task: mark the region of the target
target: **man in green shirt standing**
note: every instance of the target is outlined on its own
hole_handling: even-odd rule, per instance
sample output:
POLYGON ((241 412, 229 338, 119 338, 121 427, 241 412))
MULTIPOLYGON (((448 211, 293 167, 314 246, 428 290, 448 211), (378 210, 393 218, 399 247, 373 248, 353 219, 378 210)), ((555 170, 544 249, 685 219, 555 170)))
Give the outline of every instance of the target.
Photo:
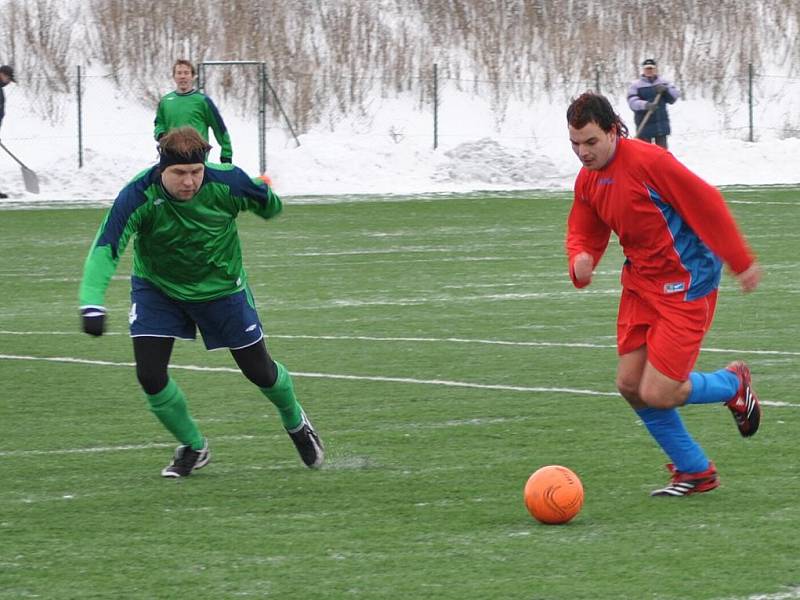
POLYGON ((208 442, 189 412, 185 395, 167 371, 175 339, 195 339, 199 327, 206 349, 228 348, 241 371, 277 408, 283 424, 306 466, 314 469, 323 463, 323 443, 298 402, 288 370, 270 357, 243 264, 236 218, 241 211, 250 211, 268 220, 282 211, 282 202, 262 178, 250 178, 238 166, 206 164, 206 158, 211 146, 192 128, 187 126, 172 130, 160 139, 160 162, 137 175, 118 195, 100 226, 86 260, 79 295, 83 331, 97 337, 105 332, 105 293, 129 240, 134 238, 131 302, 129 320, 138 380, 145 393, 151 411, 180 443, 170 464, 161 471, 163 477, 185 477, 210 462, 208 442))
POLYGON ((172 72, 176 87, 174 91, 162 97, 158 106, 155 121, 154 137, 157 141, 171 129, 186 125, 190 126, 197 130, 205 141, 208 141, 208 129, 211 128, 220 147, 220 163, 231 163, 233 154, 230 136, 218 109, 211 99, 194 88, 196 73, 194 65, 187 60, 179 59, 174 63, 172 72))

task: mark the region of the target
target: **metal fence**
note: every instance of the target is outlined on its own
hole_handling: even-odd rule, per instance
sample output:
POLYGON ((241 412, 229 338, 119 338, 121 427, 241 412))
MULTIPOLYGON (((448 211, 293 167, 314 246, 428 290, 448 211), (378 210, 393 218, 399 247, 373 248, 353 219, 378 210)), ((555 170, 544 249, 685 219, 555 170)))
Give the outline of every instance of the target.
MULTIPOLYGON (((344 110, 329 112, 325 120, 329 131, 349 126, 348 136, 389 136, 396 142, 410 142, 421 148, 438 148, 445 142, 450 144, 475 138, 459 114, 454 121, 452 101, 455 95, 466 95, 482 101, 494 111, 495 139, 529 137, 543 144, 549 133, 537 130, 545 125, 533 119, 520 131, 509 130, 508 123, 514 112, 529 107, 533 113, 536 102, 566 103, 570 97, 587 89, 595 89, 608 94, 622 113, 625 89, 610 90, 606 80, 619 79, 608 77, 599 69, 589 78, 572 80, 564 78, 545 89, 542 82, 514 81, 444 77, 434 63, 428 75, 412 79, 411 88, 398 93, 392 104, 384 97, 381 101, 354 107, 350 115, 344 110), (397 102, 406 102, 419 119, 412 125, 391 127, 384 131, 371 131, 370 126, 380 119, 382 111, 396 111, 397 102)), ((757 72, 751 66, 746 81, 736 81, 738 93, 733 97, 722 94, 723 100, 714 104, 716 122, 709 120, 706 128, 687 131, 683 135, 731 137, 753 142, 766 133, 776 137, 800 137, 800 103, 792 100, 800 97, 800 79, 757 72), (781 126, 759 124, 759 116, 781 107, 786 113, 781 126)), ((53 120, 68 123, 73 113, 75 127, 61 127, 59 135, 74 135, 76 165, 84 167, 86 153, 100 137, 115 135, 123 145, 134 138, 137 143, 155 144, 150 126, 143 119, 123 121, 111 132, 108 126, 98 126, 106 115, 89 106, 98 106, 98 98, 89 104, 87 98, 113 86, 109 75, 87 75, 84 69, 76 67, 72 96, 65 96, 59 110, 50 115, 53 120), (138 122, 135 132, 129 128, 138 122)), ((199 85, 204 86, 209 70, 232 65, 253 65, 255 76, 262 82, 259 101, 255 114, 244 114, 239 116, 258 129, 257 147, 247 149, 247 155, 258 154, 258 169, 263 173, 267 167, 268 137, 273 136, 281 143, 300 143, 291 112, 284 109, 280 96, 280 82, 269 81, 266 63, 251 61, 213 61, 200 64, 199 85)), ((126 100, 146 113, 148 103, 141 98, 130 97, 126 100)), ((217 103, 224 116, 238 110, 234 103, 223 105, 217 103)), ((684 96, 693 100, 703 96, 690 90, 684 96)), ((35 140, 38 147, 47 147, 48 139, 35 140)), ((155 116, 155 100, 151 109, 155 116)))

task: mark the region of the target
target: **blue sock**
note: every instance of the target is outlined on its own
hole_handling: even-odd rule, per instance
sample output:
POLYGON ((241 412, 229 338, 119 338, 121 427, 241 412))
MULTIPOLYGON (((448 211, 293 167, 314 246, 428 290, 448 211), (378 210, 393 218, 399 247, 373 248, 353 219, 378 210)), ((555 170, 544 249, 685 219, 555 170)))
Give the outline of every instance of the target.
POLYGON ((726 369, 722 369, 712 373, 706 373, 694 372, 690 373, 689 378, 692 384, 692 389, 686 401, 687 404, 698 404, 724 402, 729 400, 734 397, 739 387, 739 379, 734 373, 726 369))
POLYGON ((672 462, 677 470, 688 473, 694 473, 704 471, 709 467, 709 462, 701 447, 696 443, 686 429, 676 409, 660 409, 646 408, 635 411, 655 440, 672 462))

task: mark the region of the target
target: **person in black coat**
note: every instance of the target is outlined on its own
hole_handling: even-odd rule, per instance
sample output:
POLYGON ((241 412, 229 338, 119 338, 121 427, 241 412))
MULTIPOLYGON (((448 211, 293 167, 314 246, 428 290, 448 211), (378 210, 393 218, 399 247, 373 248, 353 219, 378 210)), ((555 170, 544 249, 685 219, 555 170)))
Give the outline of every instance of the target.
POLYGON ((656 61, 651 58, 643 61, 641 77, 630 84, 627 97, 629 106, 634 112, 634 119, 636 127, 636 137, 649 142, 653 142, 663 148, 667 148, 667 137, 671 132, 667 104, 672 104, 680 97, 680 92, 677 87, 658 74, 656 61))

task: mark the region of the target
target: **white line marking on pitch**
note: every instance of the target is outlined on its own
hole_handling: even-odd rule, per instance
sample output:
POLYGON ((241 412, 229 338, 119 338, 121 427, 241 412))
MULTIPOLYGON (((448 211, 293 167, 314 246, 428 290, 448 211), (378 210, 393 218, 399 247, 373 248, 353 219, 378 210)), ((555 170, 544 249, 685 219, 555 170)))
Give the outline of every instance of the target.
MULTIPOLYGON (((107 446, 76 448, 45 450, 22 450, 0 451, 0 457, 30 456, 72 454, 79 454, 139 450, 143 450, 167 448, 175 448, 176 442, 166 443, 154 443, 121 445, 115 446, 107 446)), ((248 435, 238 435, 236 436, 216 436, 215 440, 243 440, 256 439, 256 436, 248 435)))
MULTIPOLYGON (((14 450, 0 451, 0 458, 9 457, 28 457, 49 455, 82 454, 174 448, 177 442, 151 442, 140 444, 124 444, 113 446, 102 446, 40 450, 14 450)), ((406 423, 381 427, 385 430, 398 430, 407 431, 411 428, 415 431, 451 427, 478 426, 525 421, 530 418, 522 416, 513 418, 483 418, 455 419, 442 422, 421 424, 417 423, 406 423)), ((218 435, 213 438, 215 442, 228 441, 258 440, 267 438, 270 434, 266 433, 260 436, 250 435, 218 435)), ((326 456, 326 464, 348 462, 347 458, 335 454, 331 456, 326 456)), ((283 469, 285 466, 262 466, 258 469, 283 469)), ((343 433, 360 430, 345 430, 338 430, 343 433)))
MULTIPOLYGON (((317 336, 305 335, 279 335, 269 334, 267 338, 292 339, 350 340, 359 341, 424 342, 438 342, 517 346, 528 347, 559 347, 603 349, 616 348, 616 344, 600 344, 573 342, 550 342, 516 341, 460 338, 454 337, 442 338, 408 337, 354 336, 332 335, 321 335, 317 336)), ((756 350, 713 348, 702 348, 702 352, 723 353, 739 353, 761 355, 800 356, 800 352, 772 350, 756 350)))
MULTIPOLYGON (((564 393, 578 395, 617 397, 619 393, 576 388, 527 386, 518 386, 502 384, 485 384, 447 380, 434 379, 430 380, 413 378, 381 376, 352 375, 294 371, 290 374, 296 377, 301 377, 342 380, 383 382, 428 385, 477 389, 542 393, 564 393)), ((0 354, 0 359, 37 361, 122 367, 135 367, 135 363, 94 360, 69 357, 40 357, 24 355, 14 355, 0 354)), ((193 365, 185 365, 171 364, 169 368, 174 369, 207 372, 241 373, 238 368, 226 367, 208 367, 193 365)), ((781 407, 800 407, 796 404, 778 401, 769 401, 761 400, 762 405, 781 407)))
MULTIPOLYGON (((79 331, 49 331, 45 332, 41 331, 20 331, 0 330, 1 335, 23 336, 46 335, 58 336, 87 335, 79 331)), ((130 335, 126 332, 105 332, 104 335, 130 335)))
POLYGON ((800 587, 794 587, 785 592, 781 592, 770 594, 760 594, 749 596, 744 600, 793 600, 800 599, 800 587))
MULTIPOLYGON (((434 337, 395 336, 337 335, 314 335, 268 334, 266 338, 283 339, 301 339, 339 341, 411 342, 430 343, 447 343, 493 345, 524 347, 556 347, 602 349, 616 348, 615 344, 602 344, 575 342, 512 341, 508 340, 476 339, 453 337, 438 338, 434 337)), ((702 348, 701 352, 735 354, 786 356, 800 356, 800 352, 794 351, 772 350, 758 350, 719 348, 702 348)), ((32 336, 37 335, 86 335, 80 332, 36 331, 18 331, 0 330, 0 335, 32 336)), ((129 335, 122 332, 111 332, 104 335, 129 335)))
MULTIPOLYGON (((617 396, 617 392, 603 392, 592 390, 574 388, 517 386, 501 384, 484 384, 445 380, 432 380, 398 377, 352 375, 307 372, 291 372, 292 376, 301 377, 363 381, 368 381, 432 385, 508 391, 565 393, 580 395, 605 396, 617 396)), ((69 357, 40 357, 24 355, 14 355, 0 354, 0 359, 37 361, 124 367, 135 367, 135 363, 129 362, 119 362, 84 359, 69 357)), ((225 367, 207 367, 192 365, 185 365, 171 364, 169 368, 195 371, 214 372, 240 373, 239 368, 225 367)))

